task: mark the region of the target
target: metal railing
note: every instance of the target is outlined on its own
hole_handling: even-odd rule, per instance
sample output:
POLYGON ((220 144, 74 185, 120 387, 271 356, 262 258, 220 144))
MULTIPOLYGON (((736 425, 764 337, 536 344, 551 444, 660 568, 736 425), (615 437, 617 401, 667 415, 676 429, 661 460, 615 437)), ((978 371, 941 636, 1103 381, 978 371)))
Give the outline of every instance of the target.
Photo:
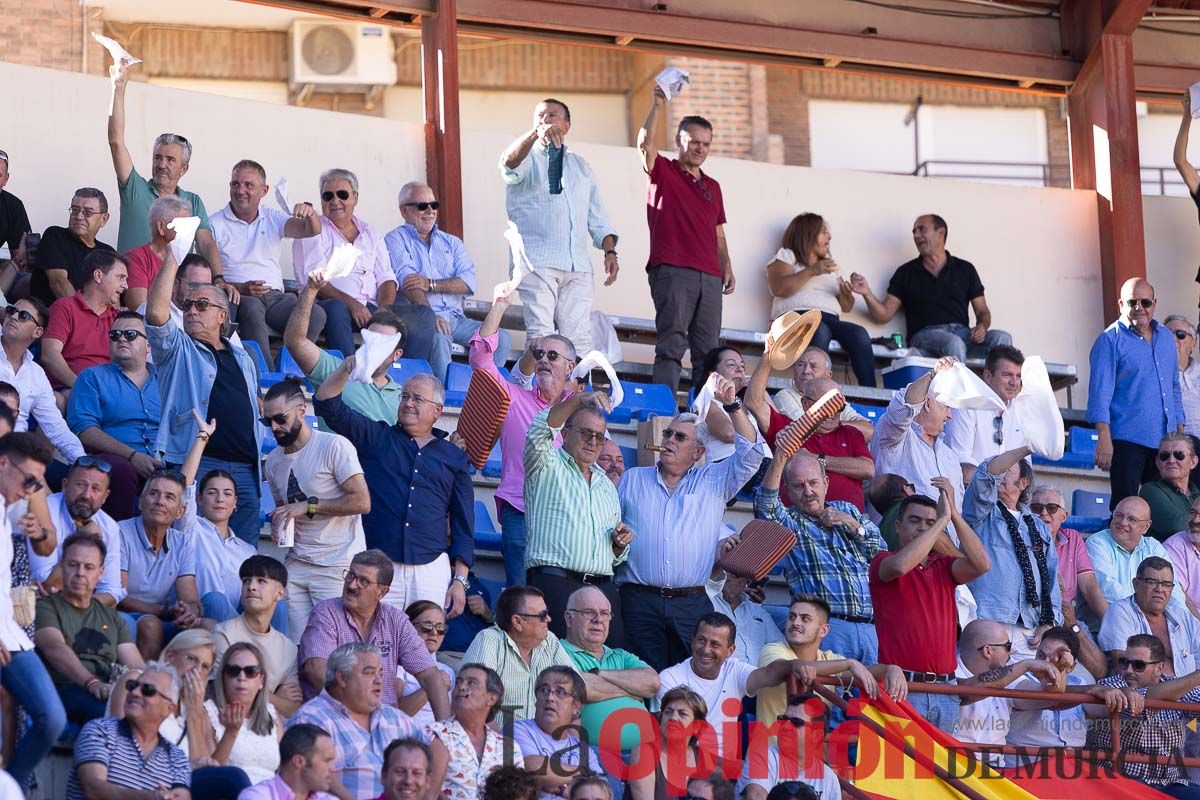
POLYGON ((1146 195, 1163 195, 1184 196, 1188 194, 1186 185, 1174 166, 1142 166, 1140 169, 1141 173, 1142 193, 1146 195))
POLYGON ((964 179, 1048 186, 1050 182, 1049 164, 1037 162, 1015 162, 933 159, 928 159, 919 163, 910 174, 914 176, 964 179))

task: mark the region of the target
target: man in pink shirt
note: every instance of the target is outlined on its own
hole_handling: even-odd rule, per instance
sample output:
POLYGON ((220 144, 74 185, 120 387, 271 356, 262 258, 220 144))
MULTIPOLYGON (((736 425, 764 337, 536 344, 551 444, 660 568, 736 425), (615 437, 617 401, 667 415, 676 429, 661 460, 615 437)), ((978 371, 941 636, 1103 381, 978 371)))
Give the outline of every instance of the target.
MULTIPOLYGON (((576 352, 572 342, 557 333, 530 339, 528 348, 516 366, 522 375, 533 374, 534 382, 531 389, 513 384, 495 367, 492 354, 496 348, 500 322, 511 301, 511 294, 495 301, 477 333, 470 341, 469 361, 472 368, 486 370, 497 378, 510 396, 510 406, 500 434, 502 477, 495 494, 502 531, 501 547, 507 586, 525 584, 524 555, 526 537, 523 493, 525 476, 523 453, 527 432, 534 417, 543 410, 571 396, 578 386, 568 378, 576 362, 576 352)), ((561 445, 561 437, 556 437, 554 445, 561 445)))
POLYGON ((1061 490, 1048 485, 1038 485, 1031 496, 1030 507, 1034 514, 1040 517, 1049 529, 1058 554, 1058 566, 1057 571, 1061 589, 1064 618, 1069 614, 1068 627, 1075 622, 1074 615, 1077 598, 1081 598, 1098 618, 1102 618, 1107 610, 1108 604, 1100 587, 1083 538, 1079 532, 1062 527, 1068 515, 1061 490))
POLYGON ((1174 567, 1175 580, 1183 591, 1186 603, 1193 615, 1200 617, 1200 497, 1191 504, 1187 514, 1187 527, 1166 539, 1163 544, 1168 556, 1174 567))
POLYGON ((313 724, 301 723, 289 727, 282 736, 280 743, 280 765, 274 777, 243 790, 239 796, 239 800, 335 800, 334 795, 328 793, 334 773, 336 754, 332 739, 327 732, 313 724))

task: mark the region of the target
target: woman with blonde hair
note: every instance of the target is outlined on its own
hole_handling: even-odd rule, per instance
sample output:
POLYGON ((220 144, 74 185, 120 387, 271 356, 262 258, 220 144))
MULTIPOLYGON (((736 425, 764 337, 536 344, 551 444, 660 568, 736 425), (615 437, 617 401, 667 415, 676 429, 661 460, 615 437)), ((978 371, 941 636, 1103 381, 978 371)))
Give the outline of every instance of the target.
POLYGON ((213 697, 205 702, 208 724, 208 755, 219 764, 242 768, 253 784, 268 780, 274 775, 280 763, 279 744, 284 729, 269 699, 269 691, 265 690, 266 674, 264 657, 258 647, 248 642, 236 642, 225 651, 216 680, 213 684, 213 697))

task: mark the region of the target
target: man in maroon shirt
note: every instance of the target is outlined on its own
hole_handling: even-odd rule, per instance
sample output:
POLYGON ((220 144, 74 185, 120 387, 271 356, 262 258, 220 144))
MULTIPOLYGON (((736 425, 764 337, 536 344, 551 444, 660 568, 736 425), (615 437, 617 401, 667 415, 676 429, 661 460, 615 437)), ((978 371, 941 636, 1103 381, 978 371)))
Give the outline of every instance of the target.
POLYGON ((701 364, 709 350, 718 345, 722 308, 722 295, 734 292, 735 282, 723 229, 726 220, 720 185, 701 170, 712 142, 712 125, 701 116, 685 116, 680 120, 675 138, 677 158, 672 161, 660 155, 655 144, 660 111, 668 101, 661 88, 655 87, 651 108, 638 135, 638 146, 649 181, 647 213, 651 247, 646 269, 656 312, 657 343, 652 379, 677 391, 684 352, 690 348, 692 364, 701 364))
MULTIPOLYGON (((990 560, 977 535, 956 508, 952 486, 944 477, 931 478, 940 495, 937 502, 923 495, 913 495, 901 500, 897 525, 900 547, 896 552, 880 551, 870 565, 869 579, 881 663, 897 664, 910 682, 953 683, 956 664, 957 611, 955 597, 956 587, 978 577, 990 569, 990 560), (955 525, 963 555, 956 558, 932 552, 949 523, 955 525)), ((914 692, 907 699, 920 714, 946 732, 952 732, 958 718, 958 697, 914 692)))

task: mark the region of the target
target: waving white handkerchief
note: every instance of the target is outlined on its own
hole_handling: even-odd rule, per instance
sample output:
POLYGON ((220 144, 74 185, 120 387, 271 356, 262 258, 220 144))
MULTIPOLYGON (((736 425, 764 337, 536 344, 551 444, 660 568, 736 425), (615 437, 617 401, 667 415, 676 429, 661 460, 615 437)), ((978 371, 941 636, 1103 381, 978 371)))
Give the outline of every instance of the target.
POLYGON ((569 376, 574 379, 582 379, 586 380, 592 369, 599 368, 605 372, 611 382, 610 397, 614 408, 620 405, 623 400, 623 388, 614 368, 605 355, 598 351, 592 349, 575 367, 569 376))
POLYGON ((364 328, 361 332, 363 342, 355 355, 355 367, 349 379, 363 383, 370 383, 374 372, 377 368, 390 359, 391 355, 399 344, 402 337, 401 333, 385 334, 369 330, 364 328))
POLYGON ((353 244, 345 243, 335 247, 327 263, 325 270, 325 276, 328 281, 332 281, 350 274, 361 253, 353 244))
POLYGON ((112 86, 110 97, 109 117, 112 115, 115 96, 115 83, 119 70, 143 61, 133 56, 114 40, 96 32, 92 32, 93 38, 108 51, 114 62, 110 70, 110 82, 112 86))
POLYGON ((275 198, 277 203, 283 211, 291 214, 293 210, 289 204, 287 192, 288 188, 288 181, 286 177, 282 177, 278 182, 275 189, 275 198))
POLYGON ((688 72, 674 67, 666 67, 655 79, 657 84, 662 90, 668 101, 680 94, 686 86, 690 85, 690 76, 688 72))
POLYGON ((1065 446, 1064 422, 1054 394, 1044 360, 1039 356, 1031 356, 1026 358, 1022 368, 1022 390, 1013 401, 1011 409, 1028 445, 1035 454, 1054 460, 1062 458, 1065 446))
POLYGON ((196 216, 191 217, 179 217, 168 223, 168 227, 175 232, 175 238, 170 244, 171 252, 177 264, 181 264, 192 248, 197 230, 202 220, 196 216))
POLYGON ((527 256, 524 243, 516 224, 510 220, 504 235, 509 244, 513 269, 512 276, 509 280, 496 285, 493 291, 493 301, 508 295, 518 287, 526 273, 534 271, 534 267, 527 256))
POLYGON ((706 382, 696 394, 691 407, 693 412, 699 417, 701 421, 706 420, 708 411, 711 404, 715 397, 715 391, 718 379, 722 376, 713 371, 709 376, 706 382))
POLYGON ((936 375, 930 384, 929 393, 938 401, 954 409, 991 410, 1001 412, 1006 411, 1006 405, 994 391, 962 363, 955 363, 952 368, 936 375))

